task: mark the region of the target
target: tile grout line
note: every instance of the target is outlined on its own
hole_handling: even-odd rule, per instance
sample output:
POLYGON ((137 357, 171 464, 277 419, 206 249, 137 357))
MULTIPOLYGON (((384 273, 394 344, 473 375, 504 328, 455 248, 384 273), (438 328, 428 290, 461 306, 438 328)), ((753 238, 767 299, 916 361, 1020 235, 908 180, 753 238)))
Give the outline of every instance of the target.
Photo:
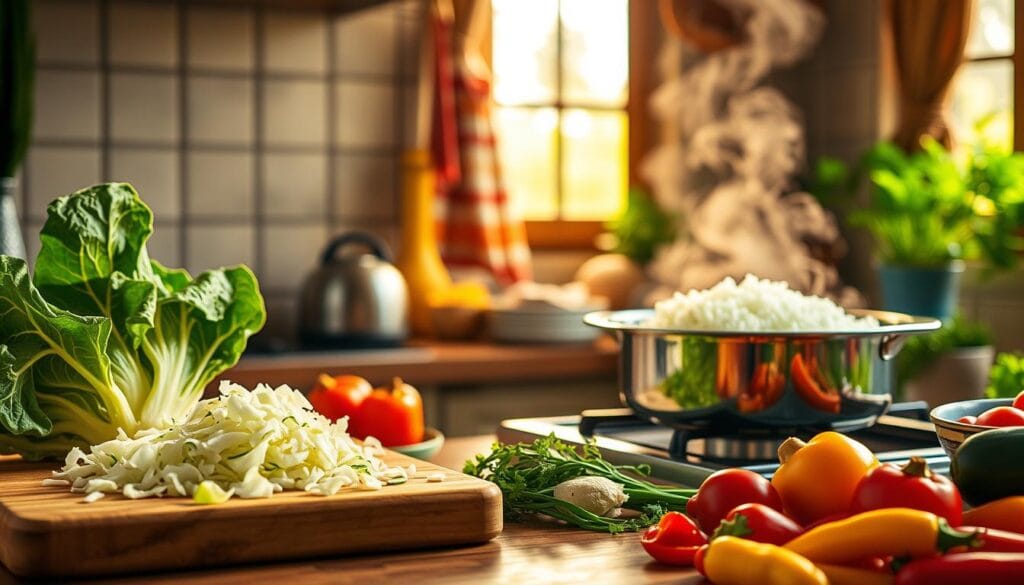
POLYGON ((101 181, 111 181, 112 163, 111 159, 112 125, 112 118, 111 97, 112 79, 110 61, 110 0, 101 0, 98 6, 99 13, 98 18, 99 33, 98 44, 99 53, 100 97, 100 171, 101 181))
POLYGON ((178 1, 176 5, 178 21, 178 61, 177 73, 179 80, 179 138, 177 143, 179 183, 176 195, 178 199, 180 215, 178 229, 179 240, 178 244, 179 262, 182 267, 189 266, 188 222, 189 208, 188 195, 190 172, 187 155, 189 135, 188 126, 190 115, 188 104, 188 41, 187 10, 183 2, 178 1))
POLYGON ((336 59, 337 40, 337 30, 336 23, 341 17, 327 12, 325 16, 327 28, 327 93, 326 116, 326 147, 322 149, 325 160, 325 186, 327 225, 328 238, 333 237, 335 226, 339 219, 336 199, 338 195, 337 190, 335 166, 338 162, 334 150, 335 132, 339 114, 337 110, 337 104, 338 94, 337 87, 340 76, 336 59))
MULTIPOLYGON (((201 78, 226 79, 248 79, 253 75, 251 71, 235 68, 205 67, 189 67, 191 75, 201 78)), ((114 72, 141 75, 159 76, 176 74, 179 68, 175 66, 143 65, 133 64, 110 64, 109 69, 114 72)), ((265 79, 275 81, 301 81, 324 82, 329 81, 336 76, 330 72, 321 74, 299 71, 268 71, 263 74, 265 79)), ((57 72, 94 72, 97 68, 88 64, 69 62, 45 61, 37 65, 37 70, 57 72)), ((358 83, 383 85, 392 82, 397 75, 391 74, 350 71, 345 73, 348 80, 358 83)), ((403 81, 412 82, 415 78, 404 76, 397 76, 403 81)))
POLYGON ((404 100, 405 95, 403 79, 403 43, 402 39, 404 30, 401 5, 395 4, 393 8, 393 25, 394 37, 392 41, 394 51, 392 77, 390 83, 393 99, 393 119, 397 121, 393 129, 393 136, 394 144, 391 155, 392 182, 391 197, 392 203, 391 207, 392 225, 389 235, 393 254, 397 252, 396 247, 399 230, 396 226, 401 203, 401 161, 403 149, 403 130, 406 122, 404 118, 405 113, 404 100))
POLYGON ((264 3, 252 4, 254 21, 253 26, 254 58, 253 69, 253 123, 254 139, 252 151, 253 163, 253 196, 254 214, 252 220, 254 230, 252 245, 256 247, 253 251, 254 272, 261 278, 266 278, 266 269, 265 247, 267 243, 265 212, 263 169, 266 163, 264 154, 265 140, 264 115, 266 107, 264 91, 265 71, 265 51, 267 10, 264 3))

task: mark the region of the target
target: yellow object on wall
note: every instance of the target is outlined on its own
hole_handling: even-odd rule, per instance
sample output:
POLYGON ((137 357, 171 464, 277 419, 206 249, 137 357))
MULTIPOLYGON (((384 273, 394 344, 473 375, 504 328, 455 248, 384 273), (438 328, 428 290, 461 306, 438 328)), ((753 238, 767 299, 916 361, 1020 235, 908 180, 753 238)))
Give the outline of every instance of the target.
POLYGON ((424 149, 406 151, 402 156, 401 227, 401 246, 396 265, 406 279, 410 294, 410 325, 414 336, 432 336, 429 299, 433 296, 452 287, 452 280, 441 259, 434 224, 433 209, 435 194, 435 178, 428 151, 424 149))

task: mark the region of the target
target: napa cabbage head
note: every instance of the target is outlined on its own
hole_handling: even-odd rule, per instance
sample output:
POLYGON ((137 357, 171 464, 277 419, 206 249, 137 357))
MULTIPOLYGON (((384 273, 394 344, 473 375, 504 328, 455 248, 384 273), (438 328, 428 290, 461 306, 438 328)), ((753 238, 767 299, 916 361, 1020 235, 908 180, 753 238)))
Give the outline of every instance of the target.
POLYGON ((0 450, 36 458, 61 455, 72 447, 96 444, 115 437, 119 428, 130 434, 145 428, 162 428, 185 417, 200 398, 205 385, 239 360, 249 337, 264 325, 266 314, 256 277, 243 265, 204 272, 194 277, 184 270, 166 268, 150 258, 145 244, 153 231, 152 213, 129 184, 111 183, 92 187, 55 200, 48 208, 48 218, 40 235, 41 246, 31 278, 25 261, 0 255, 0 450))

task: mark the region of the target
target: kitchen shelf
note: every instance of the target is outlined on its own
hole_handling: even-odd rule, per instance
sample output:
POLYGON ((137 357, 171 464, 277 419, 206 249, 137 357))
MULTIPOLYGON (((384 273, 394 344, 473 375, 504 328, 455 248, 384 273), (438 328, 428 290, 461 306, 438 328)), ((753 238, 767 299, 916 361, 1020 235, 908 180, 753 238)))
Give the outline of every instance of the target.
MULTIPOLYGON (((481 342, 446 343, 434 342, 414 342, 405 347, 386 350, 291 352, 279 354, 244 356, 236 366, 220 377, 250 387, 263 383, 273 385, 286 384, 303 389, 311 387, 320 373, 360 375, 375 384, 387 383, 395 375, 419 385, 463 385, 520 382, 540 382, 595 378, 614 378, 617 371, 618 346, 611 338, 601 338, 592 344, 563 345, 503 345, 481 342)), ((216 380, 206 391, 216 390, 216 380)))

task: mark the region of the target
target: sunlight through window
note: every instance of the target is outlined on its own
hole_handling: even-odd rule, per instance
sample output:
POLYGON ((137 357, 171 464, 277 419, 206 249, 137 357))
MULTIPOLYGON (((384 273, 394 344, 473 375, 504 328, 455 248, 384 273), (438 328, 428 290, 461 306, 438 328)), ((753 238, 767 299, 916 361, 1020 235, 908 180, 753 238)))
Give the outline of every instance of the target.
POLYGON ((493 0, 494 99, 497 104, 498 137, 506 181, 511 196, 529 220, 606 220, 618 214, 624 207, 628 185, 628 119, 625 110, 628 98, 628 0, 493 0))

